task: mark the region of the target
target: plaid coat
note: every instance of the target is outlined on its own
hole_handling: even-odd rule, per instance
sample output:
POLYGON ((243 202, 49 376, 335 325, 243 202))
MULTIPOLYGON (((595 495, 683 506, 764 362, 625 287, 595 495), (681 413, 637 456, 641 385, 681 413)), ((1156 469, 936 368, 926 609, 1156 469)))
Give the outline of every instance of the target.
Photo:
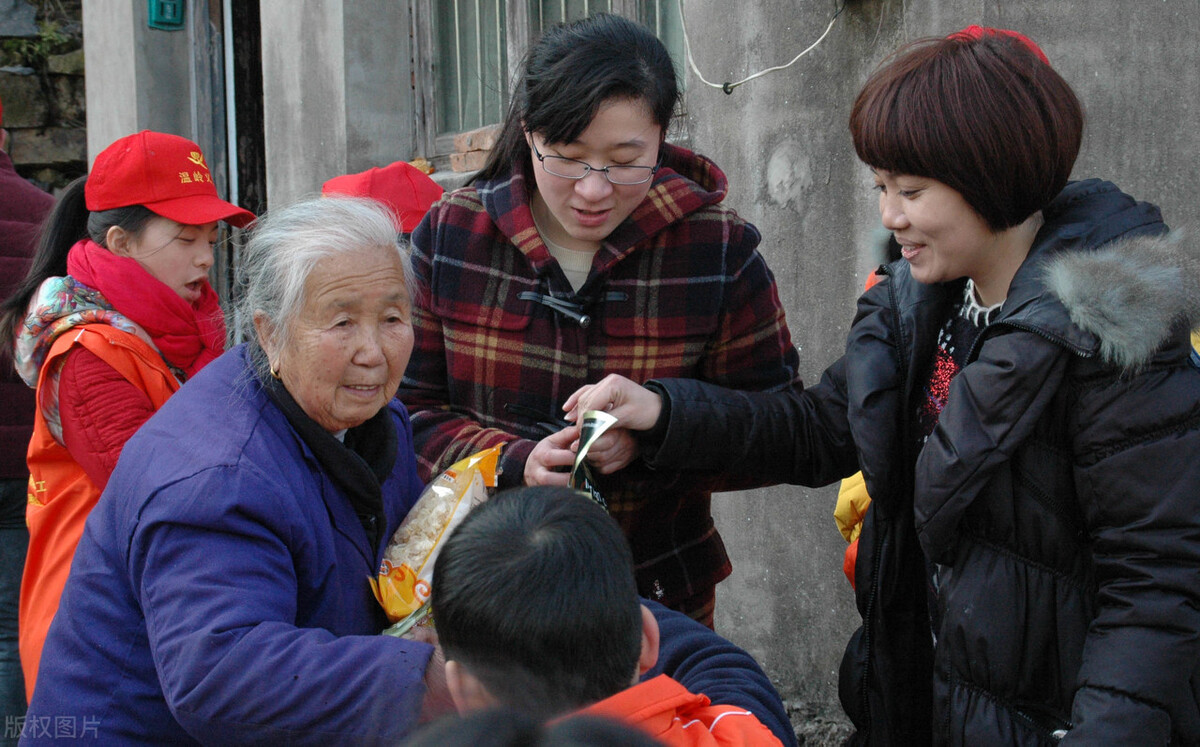
MULTIPOLYGON (((535 229, 529 202, 532 179, 522 172, 455 191, 436 204, 412 236, 412 261, 419 284, 414 315, 416 344, 399 393, 411 414, 420 471, 425 480, 471 453, 503 442, 501 487, 521 483, 526 459, 536 443, 561 425, 562 403, 579 387, 616 372, 637 381, 666 377, 695 378, 738 389, 771 390, 799 384, 798 361, 772 274, 756 249, 761 235, 721 202, 728 190, 725 175, 707 158, 664 143, 664 162, 644 202, 602 243, 585 284, 576 293, 535 229), (569 303, 567 314, 529 297, 536 293, 569 303)), ((708 590, 731 572, 729 560, 710 514, 710 492, 738 487, 709 474, 651 471, 639 460, 612 475, 595 475, 611 511, 631 542, 641 594, 671 604, 708 590)))

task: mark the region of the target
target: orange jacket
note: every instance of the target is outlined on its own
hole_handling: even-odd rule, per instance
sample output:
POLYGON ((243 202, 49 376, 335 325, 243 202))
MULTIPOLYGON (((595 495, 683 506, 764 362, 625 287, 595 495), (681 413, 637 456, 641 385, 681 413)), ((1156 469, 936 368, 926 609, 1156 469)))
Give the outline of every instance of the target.
POLYGON ((693 694, 667 675, 660 675, 585 708, 580 713, 608 717, 635 726, 668 745, 762 745, 781 746, 779 739, 751 713, 739 707, 713 705, 707 696, 693 694))
POLYGON ((82 346, 110 365, 131 383, 146 393, 157 409, 181 386, 155 349, 139 337, 103 324, 90 324, 73 328, 60 336, 53 344, 40 370, 37 388, 39 403, 27 456, 30 477, 26 517, 29 530, 29 543, 19 599, 19 646, 27 697, 32 697, 42 648, 68 575, 73 554, 83 531, 85 521, 101 492, 63 445, 56 441, 49 428, 41 405, 49 376, 60 367, 74 345, 82 346))

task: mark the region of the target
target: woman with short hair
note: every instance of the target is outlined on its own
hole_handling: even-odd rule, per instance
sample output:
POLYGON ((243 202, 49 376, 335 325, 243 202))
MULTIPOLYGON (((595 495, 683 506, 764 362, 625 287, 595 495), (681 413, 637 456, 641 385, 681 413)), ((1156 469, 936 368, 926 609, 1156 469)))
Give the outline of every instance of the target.
POLYGON ((85 531, 49 637, 24 736, 31 742, 53 739, 61 724, 110 744, 249 743, 330 744, 394 743, 412 729, 432 688, 436 704, 442 667, 428 666, 433 646, 377 634, 389 624, 370 588, 386 543, 420 494, 407 413, 393 398, 412 347, 409 268, 388 211, 376 202, 351 198, 306 200, 272 212, 254 226, 243 256, 240 322, 250 340, 214 361, 184 387, 130 440, 85 531))
POLYGON ((873 500, 864 519, 855 571, 857 600, 863 623, 847 647, 840 674, 840 697, 864 744, 1191 744, 1200 742, 1200 513, 1200 371, 1189 360, 1188 330, 1200 319, 1200 280, 1178 242, 1169 241, 1159 211, 1098 180, 1067 183, 1081 139, 1082 113, 1074 94, 1030 40, 1013 32, 972 27, 942 39, 926 39, 903 48, 868 79, 853 108, 849 124, 858 156, 873 170, 882 221, 902 246, 902 256, 861 299, 843 357, 804 393, 747 394, 686 380, 662 380, 644 388, 613 376, 567 402, 577 409, 609 409, 631 429, 653 429, 641 441, 650 465, 740 471, 800 484, 822 485, 861 468, 873 500))

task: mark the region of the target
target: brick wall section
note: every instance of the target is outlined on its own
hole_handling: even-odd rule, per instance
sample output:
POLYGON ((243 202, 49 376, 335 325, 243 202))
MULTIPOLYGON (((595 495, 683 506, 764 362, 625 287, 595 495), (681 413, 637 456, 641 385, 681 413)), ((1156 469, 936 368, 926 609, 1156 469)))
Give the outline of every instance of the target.
POLYGON ((476 171, 483 167, 501 132, 501 125, 491 125, 471 131, 460 133, 453 138, 454 152, 450 154, 451 169, 456 172, 463 172, 476 171))

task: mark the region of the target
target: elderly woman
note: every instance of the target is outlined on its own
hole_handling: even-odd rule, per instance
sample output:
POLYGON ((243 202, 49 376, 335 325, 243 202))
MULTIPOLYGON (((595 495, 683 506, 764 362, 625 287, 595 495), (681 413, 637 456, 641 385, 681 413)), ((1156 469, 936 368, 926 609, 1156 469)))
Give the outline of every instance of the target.
POLYGON ((420 493, 407 413, 392 400, 412 349, 408 265, 387 211, 372 201, 337 198, 303 201, 260 220, 246 246, 241 321, 251 341, 224 354, 188 383, 130 440, 84 533, 47 645, 23 737, 31 741, 76 736, 126 743, 393 743, 441 700, 441 666, 428 666, 433 646, 377 635, 387 623, 366 582, 379 566, 383 546, 420 493))

